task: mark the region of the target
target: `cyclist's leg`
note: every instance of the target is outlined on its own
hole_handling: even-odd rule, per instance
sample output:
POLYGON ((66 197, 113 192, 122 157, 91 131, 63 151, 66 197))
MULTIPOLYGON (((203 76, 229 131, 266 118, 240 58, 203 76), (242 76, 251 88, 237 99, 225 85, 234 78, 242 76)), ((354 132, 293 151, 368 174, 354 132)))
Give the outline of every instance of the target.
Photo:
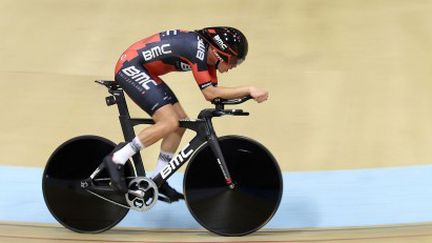
MULTIPOLYGON (((162 140, 161 147, 161 151, 162 151, 173 154, 177 149, 181 141, 183 135, 185 131, 185 128, 178 127, 173 133, 171 133, 162 140)), ((167 95, 169 98, 171 104, 172 104, 175 111, 177 115, 178 119, 184 119, 188 118, 188 117, 186 113, 172 90, 171 90, 167 84, 163 84, 167 95)))
POLYGON ((171 94, 166 89, 166 85, 159 77, 151 75, 142 65, 132 63, 125 63, 116 76, 116 80, 129 97, 142 109, 152 117, 155 122, 155 124, 142 130, 138 135, 139 140, 144 147, 147 147, 176 130, 178 126, 178 117, 176 112, 173 107, 171 94))
POLYGON ((153 144, 163 138, 176 131, 178 127, 178 117, 172 104, 166 104, 155 111, 152 117, 155 122, 155 124, 142 130, 138 134, 139 139, 144 146, 147 147, 153 144))
POLYGON ((105 160, 106 164, 114 185, 118 189, 123 192, 127 189, 123 176, 123 166, 128 159, 140 150, 151 145, 174 131, 178 128, 178 116, 168 98, 166 98, 166 93, 164 89, 162 80, 149 74, 142 65, 133 62, 125 63, 116 76, 116 80, 123 89, 135 103, 153 117, 155 124, 141 131, 135 139, 127 144, 123 144, 117 147, 105 160))
MULTIPOLYGON (((180 132, 178 128, 178 122, 179 118, 176 111, 175 106, 171 104, 168 104, 155 111, 152 117, 154 118, 155 124, 141 131, 138 135, 141 142, 147 147, 164 137, 163 143, 169 143, 171 147, 176 146, 180 143, 181 137, 179 133, 183 134, 184 132, 180 132)), ((183 194, 178 192, 173 188, 166 182, 159 186, 159 192, 167 197, 172 201, 177 201, 184 198, 183 194)), ((159 173, 168 163, 172 158, 174 152, 176 148, 172 152, 168 152, 161 150, 157 163, 157 165, 151 177, 153 177, 159 173)))
MULTIPOLYGON (((133 141, 117 152, 113 155, 119 155, 124 162, 130 157, 141 149, 149 146, 158 141, 162 138, 169 137, 169 134, 175 133, 178 129, 178 120, 183 117, 179 116, 178 100, 169 88, 159 77, 150 75, 141 65, 128 64, 117 74, 116 78, 123 89, 133 101, 150 115, 155 122, 155 124, 142 130, 133 141)), ((172 201, 176 201, 184 198, 183 194, 179 193, 168 185, 168 183, 164 183, 159 187, 159 192, 167 197, 172 201)))
MULTIPOLYGON (((156 176, 168 163, 172 158, 180 143, 183 135, 186 129, 178 127, 175 131, 169 134, 163 138, 161 145, 160 155, 159 155, 156 168, 153 173, 152 177, 156 176)), ((174 109, 178 119, 183 119, 188 118, 184 110, 180 104, 177 98, 167 84, 163 83, 159 86, 164 89, 165 97, 166 100, 170 101, 174 109)))
MULTIPOLYGON (((158 136, 158 140, 163 137, 162 143, 174 149, 170 152, 163 150, 164 146, 161 146, 161 150, 158 159, 156 167, 153 172, 152 177, 156 176, 168 163, 173 157, 173 155, 179 144, 184 131, 179 131, 178 124, 179 117, 176 112, 175 105, 168 104, 162 107, 156 111, 153 117, 156 123, 152 126, 145 129, 138 134, 141 140, 144 144, 152 138, 152 136, 158 136), (160 128, 162 130, 155 130, 160 128)), ((168 197, 172 201, 177 201, 180 199, 184 199, 184 195, 178 192, 173 188, 166 182, 159 187, 159 192, 164 195, 168 197)))
MULTIPOLYGON (((138 136, 145 147, 149 146, 163 138, 169 137, 171 134, 176 133, 179 128, 178 125, 178 121, 186 116, 183 110, 182 114, 179 110, 178 99, 166 83, 162 82, 164 81, 158 77, 153 77, 158 84, 157 89, 158 92, 153 93, 153 100, 148 103, 152 106, 152 110, 148 111, 148 112, 152 117, 156 124, 143 130, 138 134, 138 136)), ((166 151, 174 153, 176 149, 175 147, 172 152, 171 149, 166 151)), ((149 105, 146 106, 150 107, 149 105)))
MULTIPOLYGON (((171 133, 164 137, 161 144, 161 148, 160 153, 158 157, 156 168, 155 168, 151 177, 155 177, 162 169, 168 165, 169 161, 171 161, 181 141, 183 135, 186 129, 178 127, 175 131, 171 133)), ((178 119, 183 119, 188 118, 186 114, 175 95, 169 87, 165 83, 160 86, 164 88, 166 94, 165 98, 170 101, 174 109, 178 119)), ((184 199, 184 195, 178 192, 174 189, 169 186, 167 182, 160 186, 159 192, 167 196, 173 201, 184 199)))

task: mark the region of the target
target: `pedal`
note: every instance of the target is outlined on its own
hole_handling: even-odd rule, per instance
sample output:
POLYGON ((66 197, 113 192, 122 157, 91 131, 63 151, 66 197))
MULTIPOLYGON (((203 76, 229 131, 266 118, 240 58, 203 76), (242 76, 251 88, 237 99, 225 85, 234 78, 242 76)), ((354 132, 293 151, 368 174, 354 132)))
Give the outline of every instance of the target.
POLYGON ((173 203, 169 198, 162 195, 159 195, 158 198, 158 200, 162 201, 169 204, 173 203))

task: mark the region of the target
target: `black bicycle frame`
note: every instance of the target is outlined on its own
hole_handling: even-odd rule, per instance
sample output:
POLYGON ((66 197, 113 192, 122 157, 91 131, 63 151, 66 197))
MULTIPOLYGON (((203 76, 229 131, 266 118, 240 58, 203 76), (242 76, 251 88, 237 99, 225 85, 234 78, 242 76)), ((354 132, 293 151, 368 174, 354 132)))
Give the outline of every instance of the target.
MULTIPOLYGON (((158 175, 153 178, 154 182, 158 187, 163 184, 166 180, 184 164, 185 164, 192 155, 203 143, 207 142, 215 155, 218 163, 225 178, 227 186, 234 187, 232 180, 219 145, 218 140, 213 127, 212 118, 214 117, 223 115, 223 112, 239 115, 249 115, 241 110, 223 110, 223 106, 219 105, 216 109, 206 109, 201 112, 196 120, 179 120, 179 127, 187 128, 196 132, 196 135, 185 148, 178 153, 158 175)), ((136 137, 133 127, 137 125, 148 124, 154 124, 153 119, 143 119, 131 118, 128 109, 123 90, 119 89, 113 90, 110 89, 110 92, 113 96, 106 97, 107 105, 117 104, 119 114, 119 118, 125 141, 130 142, 136 137)), ((132 157, 134 165, 136 169, 137 176, 144 176, 146 175, 140 152, 132 157)))

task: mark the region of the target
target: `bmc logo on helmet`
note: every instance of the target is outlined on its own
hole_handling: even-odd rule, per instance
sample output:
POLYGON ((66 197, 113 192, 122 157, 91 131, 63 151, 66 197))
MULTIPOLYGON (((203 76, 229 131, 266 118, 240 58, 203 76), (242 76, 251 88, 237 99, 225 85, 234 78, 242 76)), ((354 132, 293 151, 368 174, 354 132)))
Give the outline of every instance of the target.
POLYGON ((220 37, 221 36, 217 35, 213 37, 214 40, 219 47, 223 50, 224 50, 228 47, 223 41, 220 37))

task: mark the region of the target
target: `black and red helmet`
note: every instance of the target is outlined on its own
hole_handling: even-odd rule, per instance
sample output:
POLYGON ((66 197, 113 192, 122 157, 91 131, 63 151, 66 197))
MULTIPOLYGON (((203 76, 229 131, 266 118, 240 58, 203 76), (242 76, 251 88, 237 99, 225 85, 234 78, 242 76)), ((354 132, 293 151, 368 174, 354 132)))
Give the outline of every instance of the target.
POLYGON ((195 31, 212 46, 216 49, 220 57, 226 62, 232 65, 237 65, 244 61, 247 55, 248 49, 248 43, 246 38, 242 32, 232 27, 207 27, 207 28, 195 31))

